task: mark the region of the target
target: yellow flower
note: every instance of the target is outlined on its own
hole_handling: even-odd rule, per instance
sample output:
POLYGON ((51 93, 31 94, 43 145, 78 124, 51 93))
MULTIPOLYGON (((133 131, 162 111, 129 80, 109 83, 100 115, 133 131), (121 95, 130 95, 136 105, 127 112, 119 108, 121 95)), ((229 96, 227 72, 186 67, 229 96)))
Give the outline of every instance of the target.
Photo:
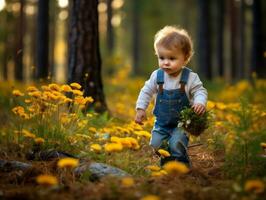
POLYGON ((79 164, 79 160, 74 158, 63 158, 59 160, 57 164, 58 167, 61 168, 73 168, 78 166, 79 164))
POLYGON ((122 150, 123 148, 123 146, 119 143, 108 143, 106 144, 105 145, 105 151, 110 152, 118 152, 122 150))
POLYGON ((99 144, 92 144, 90 147, 92 151, 99 152, 103 149, 102 148, 99 144))
POLYGON ((23 113, 25 112, 24 108, 21 106, 16 106, 18 107, 14 107, 12 110, 12 112, 16 114, 23 113))
POLYGON ((145 169, 148 169, 152 171, 160 171, 161 168, 159 166, 153 165, 149 165, 145 167, 147 168, 145 169))
POLYGON ((30 138, 34 138, 32 139, 36 138, 36 135, 24 129, 23 128, 22 133, 24 136, 25 137, 30 138))
POLYGON ((147 195, 143 197, 139 200, 160 200, 160 197, 159 197, 155 195, 147 195))
POLYGON ((207 104, 207 110, 210 110, 214 108, 215 107, 215 103, 212 101, 208 101, 207 104))
POLYGON ((189 172, 189 168, 184 164, 180 162, 176 161, 169 161, 171 162, 167 162, 163 167, 167 173, 172 174, 184 174, 189 172))
POLYGON ((79 90, 81 87, 82 86, 78 83, 71 83, 70 86, 74 89, 75 89, 79 90))
POLYGON ((23 93, 18 90, 13 90, 12 93, 14 96, 24 96, 24 93, 23 93))
POLYGON ((26 89, 29 93, 30 92, 38 91, 38 89, 34 86, 30 86, 26 89))
POLYGON ((259 144, 261 145, 260 146, 264 149, 266 149, 266 143, 264 142, 263 142, 259 144))
POLYGON ((94 127, 90 127, 88 130, 91 132, 96 133, 96 128, 94 127))
POLYGON ((49 175, 38 175, 40 176, 36 177, 36 182, 41 185, 51 186, 58 185, 58 180, 55 176, 49 175))
POLYGON ((123 179, 122 177, 121 183, 123 187, 130 187, 134 185, 135 183, 133 178, 129 177, 124 177, 123 179))
POLYGON ((146 131, 136 131, 134 132, 136 135, 143 136, 148 139, 151 137, 151 133, 150 133, 146 131))
POLYGON ((169 157, 170 155, 171 154, 167 151, 162 149, 159 149, 158 151, 162 157, 169 157))
POLYGON ((222 110, 226 109, 226 105, 225 104, 221 102, 217 102, 216 105, 217 109, 222 110))
POLYGON ((35 143, 40 144, 44 143, 45 140, 43 138, 39 137, 34 139, 35 143))
POLYGON ((29 95, 37 98, 41 97, 41 92, 39 91, 33 91, 35 92, 30 92, 28 93, 29 95))
POLYGON ((259 194, 259 193, 263 193, 265 188, 265 187, 264 183, 260 180, 249 180, 245 183, 245 187, 244 188, 246 192, 253 192, 259 194))
POLYGON ((86 99, 85 97, 86 103, 91 103, 95 100, 93 98, 89 96, 90 97, 86 97, 86 99))
POLYGON ((66 85, 63 85, 61 86, 61 90, 65 92, 71 92, 72 90, 70 86, 65 84, 66 85))
POLYGON ((49 89, 56 91, 61 91, 61 89, 59 85, 53 83, 48 85, 49 89))
POLYGON ((76 95, 82 96, 83 94, 83 92, 79 90, 72 90, 72 92, 75 96, 76 95))

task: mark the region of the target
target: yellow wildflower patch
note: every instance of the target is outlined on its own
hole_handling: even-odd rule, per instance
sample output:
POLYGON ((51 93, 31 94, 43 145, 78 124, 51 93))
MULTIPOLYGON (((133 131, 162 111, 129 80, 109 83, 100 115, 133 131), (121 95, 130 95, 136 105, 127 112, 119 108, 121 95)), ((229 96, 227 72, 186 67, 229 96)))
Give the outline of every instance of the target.
POLYGON ((265 187, 264 183, 260 180, 248 180, 247 182, 246 180, 245 186, 244 188, 246 192, 253 192, 257 194, 262 193, 264 192, 265 188, 265 187))
POLYGON ((79 160, 74 158, 63 158, 59 160, 57 164, 58 167, 61 168, 73 168, 78 166, 79 164, 79 160))
POLYGON ((34 138, 32 139, 36 138, 36 135, 27 130, 23 129, 22 132, 23 136, 29 138, 34 138))
POLYGON ((167 173, 172 174, 184 174, 189 172, 189 168, 183 163, 176 161, 169 161, 171 162, 167 162, 163 167, 167 173))
POLYGON ((41 185, 51 186, 58 185, 58 180, 55 176, 49 175, 47 175, 43 174, 45 175, 40 175, 36 177, 36 182, 41 185))

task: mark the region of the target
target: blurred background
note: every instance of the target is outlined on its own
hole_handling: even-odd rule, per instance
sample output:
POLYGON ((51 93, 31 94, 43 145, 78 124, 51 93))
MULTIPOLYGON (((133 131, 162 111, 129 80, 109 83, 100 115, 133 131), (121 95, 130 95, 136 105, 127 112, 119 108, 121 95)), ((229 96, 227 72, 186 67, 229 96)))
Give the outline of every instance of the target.
MULTIPOLYGON (((147 77, 157 66, 157 60, 154 54, 153 45, 153 38, 156 32, 165 25, 176 25, 187 29, 193 39, 195 53, 189 66, 207 80, 222 79, 231 83, 243 79, 249 79, 252 74, 262 78, 266 78, 266 1, 262 0, 142 0, 99 0, 98 5, 100 49, 102 64, 102 70, 104 77, 114 75, 123 68, 127 68, 130 75, 147 77)), ((45 77, 49 80, 61 83, 67 82, 70 46, 69 38, 71 15, 74 0, 0 0, 0 80, 21 80, 27 82, 39 77, 45 77)))

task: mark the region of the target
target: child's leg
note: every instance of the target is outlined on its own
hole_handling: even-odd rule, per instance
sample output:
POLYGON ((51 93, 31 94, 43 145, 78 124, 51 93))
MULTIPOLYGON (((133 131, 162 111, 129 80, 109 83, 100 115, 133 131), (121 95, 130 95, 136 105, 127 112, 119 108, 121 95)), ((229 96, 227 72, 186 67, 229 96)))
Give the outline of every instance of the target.
POLYGON ((184 163, 189 164, 190 164, 189 157, 188 158, 187 148, 189 140, 189 139, 184 133, 181 129, 177 128, 175 129, 174 129, 170 137, 169 142, 169 148, 171 155, 172 156, 177 160, 184 163))
POLYGON ((150 146, 151 146, 156 150, 158 150, 162 144, 163 141, 169 137, 169 135, 167 131, 166 131, 162 128, 156 125, 155 125, 152 131, 152 133, 150 141, 150 146))

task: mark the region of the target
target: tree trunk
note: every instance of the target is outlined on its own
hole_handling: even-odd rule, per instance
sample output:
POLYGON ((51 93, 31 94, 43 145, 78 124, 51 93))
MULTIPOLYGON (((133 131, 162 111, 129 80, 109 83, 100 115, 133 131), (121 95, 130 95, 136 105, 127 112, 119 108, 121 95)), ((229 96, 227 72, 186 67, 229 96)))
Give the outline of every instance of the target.
POLYGON ((252 54, 252 59, 251 70, 252 72, 256 72, 258 77, 262 78, 266 78, 266 70, 264 53, 265 49, 265 46, 263 46, 265 42, 265 27, 263 30, 263 26, 265 26, 265 21, 263 21, 263 8, 265 4, 265 1, 264 3, 260 0, 254 0, 253 3, 252 12, 253 10, 253 35, 252 54))
POLYGON ((114 37, 113 28, 111 22, 113 15, 112 4, 113 0, 107 0, 107 31, 106 33, 107 45, 108 52, 111 56, 112 55, 114 48, 114 37))
POLYGON ((211 52, 210 43, 211 39, 210 36, 211 36, 210 31, 210 12, 209 7, 210 3, 209 0, 199 0, 199 39, 198 37, 199 45, 199 50, 198 48, 199 56, 199 71, 204 78, 211 79, 211 73, 212 75, 211 68, 211 52))
POLYGON ((217 23, 218 21, 217 30, 217 55, 218 71, 218 75, 219 77, 223 77, 224 73, 224 53, 223 55, 224 47, 224 11, 224 1, 218 0, 217 1, 217 23))
POLYGON ((69 44, 69 62, 68 81, 69 83, 76 82, 82 85, 84 92, 84 96, 91 96, 94 100, 94 109, 99 112, 107 111, 107 107, 103 91, 103 86, 101 76, 101 60, 99 46, 98 16, 97 5, 98 7, 98 0, 73 0, 73 2, 71 14, 69 44))
POLYGON ((49 0, 39 0, 38 2, 38 6, 37 27, 37 64, 36 73, 37 79, 45 79, 48 77, 49 61, 49 10, 49 0))
POLYGON ((140 8, 139 10, 140 1, 138 0, 134 0, 133 3, 133 12, 132 21, 133 19, 132 26, 132 44, 133 50, 132 48, 133 60, 133 74, 136 75, 140 75, 141 73, 140 67, 139 64, 139 59, 140 41, 140 8))
POLYGON ((22 81, 23 79, 23 41, 24 35, 25 17, 24 12, 25 0, 20 0, 20 13, 18 23, 17 42, 17 47, 15 53, 15 79, 19 81, 22 81))

